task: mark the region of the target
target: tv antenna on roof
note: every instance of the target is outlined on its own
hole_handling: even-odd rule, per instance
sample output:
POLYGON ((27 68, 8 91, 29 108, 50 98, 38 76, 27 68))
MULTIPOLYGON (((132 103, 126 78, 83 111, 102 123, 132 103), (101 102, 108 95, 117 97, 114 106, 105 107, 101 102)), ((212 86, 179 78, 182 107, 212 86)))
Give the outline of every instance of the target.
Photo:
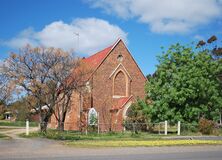
POLYGON ((78 52, 79 48, 79 36, 80 36, 78 32, 74 32, 74 34, 77 38, 77 45, 76 49, 78 52))

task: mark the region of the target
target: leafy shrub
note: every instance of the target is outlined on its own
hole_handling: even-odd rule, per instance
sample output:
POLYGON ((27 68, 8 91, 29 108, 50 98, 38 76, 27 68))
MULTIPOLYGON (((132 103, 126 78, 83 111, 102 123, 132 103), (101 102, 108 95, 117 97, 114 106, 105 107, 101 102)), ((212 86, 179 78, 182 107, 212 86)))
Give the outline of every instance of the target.
POLYGON ((126 114, 127 118, 125 120, 123 124, 127 131, 128 130, 129 130, 135 133, 138 133, 138 131, 150 131, 151 128, 152 127, 148 125, 150 121, 150 110, 148 105, 143 100, 137 99, 137 101, 131 105, 131 107, 127 110, 126 114))
POLYGON ((2 114, 0 114, 0 120, 3 120, 4 119, 4 115, 2 114))
POLYGON ((194 122, 192 123, 181 123, 181 131, 183 134, 196 133, 200 130, 199 129, 198 125, 199 127, 198 123, 194 122))
POLYGON ((206 118, 201 118, 199 121, 199 126, 198 124, 199 131, 203 134, 207 134, 208 135, 214 133, 215 127, 216 126, 214 122, 212 120, 204 119, 206 118))

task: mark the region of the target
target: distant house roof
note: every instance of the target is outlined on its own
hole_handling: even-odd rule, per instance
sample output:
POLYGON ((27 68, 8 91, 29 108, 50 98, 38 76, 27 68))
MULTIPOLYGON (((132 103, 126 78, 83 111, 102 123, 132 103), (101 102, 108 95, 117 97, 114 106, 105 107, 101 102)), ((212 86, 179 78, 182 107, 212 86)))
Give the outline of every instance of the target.
MULTIPOLYGON (((49 110, 49 107, 46 105, 42 106, 41 105, 41 110, 49 110)), ((34 110, 34 108, 29 111, 32 113, 36 113, 39 109, 40 108, 35 108, 34 110)), ((50 104, 49 105, 50 107, 50 104)))
POLYGON ((7 111, 2 114, 7 115, 9 115, 13 113, 11 111, 7 111))

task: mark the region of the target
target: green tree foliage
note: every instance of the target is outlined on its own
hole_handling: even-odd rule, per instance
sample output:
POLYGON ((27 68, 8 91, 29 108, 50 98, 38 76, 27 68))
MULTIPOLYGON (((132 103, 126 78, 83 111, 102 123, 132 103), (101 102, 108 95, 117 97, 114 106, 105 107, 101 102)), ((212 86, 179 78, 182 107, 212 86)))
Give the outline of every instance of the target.
POLYGON ((138 99, 136 103, 135 104, 134 102, 128 110, 126 114, 127 115, 127 119, 132 123, 147 123, 150 117, 149 113, 150 113, 146 103, 142 100, 138 99))
POLYGON ((222 100, 221 85, 218 78, 218 75, 222 70, 221 66, 218 61, 213 60, 210 50, 201 48, 195 49, 192 47, 183 46, 179 44, 171 46, 168 50, 158 57, 159 64, 155 73, 153 76, 149 76, 148 82, 146 84, 146 91, 148 99, 152 100, 152 104, 150 106, 149 104, 152 122, 157 122, 166 120, 170 120, 171 122, 175 122, 179 121, 192 123, 193 122, 197 122, 201 117, 205 117, 207 119, 218 120, 222 105, 222 100))
POLYGON ((11 104, 10 104, 9 108, 12 112, 12 113, 15 117, 17 121, 24 121, 29 118, 30 114, 30 110, 28 106, 27 105, 25 98, 21 98, 23 99, 20 99, 16 101, 11 104))
POLYGON ((150 123, 150 111, 146 103, 142 100, 138 99, 136 103, 133 103, 129 109, 128 109, 126 114, 127 118, 126 117, 125 122, 124 124, 127 130, 128 129, 134 131, 136 133, 138 133, 138 130, 149 130, 150 127, 148 126, 150 123))

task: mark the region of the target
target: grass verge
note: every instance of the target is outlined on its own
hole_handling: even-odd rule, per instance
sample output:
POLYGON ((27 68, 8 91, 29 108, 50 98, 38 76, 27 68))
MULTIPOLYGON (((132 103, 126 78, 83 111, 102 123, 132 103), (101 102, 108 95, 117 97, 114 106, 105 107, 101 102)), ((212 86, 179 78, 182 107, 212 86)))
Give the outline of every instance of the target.
POLYGON ((161 135, 142 133, 137 134, 133 134, 129 132, 123 133, 103 133, 99 134, 95 133, 83 134, 79 132, 69 131, 60 132, 56 130, 49 129, 47 132, 48 133, 34 132, 30 133, 29 136, 24 135, 26 134, 22 134, 19 136, 29 138, 35 137, 39 137, 57 140, 76 140, 74 141, 81 140, 98 140, 96 141, 105 140, 113 140, 111 141, 119 140, 121 139, 122 141, 129 140, 152 140, 161 139, 162 137, 161 135))
POLYGON ((130 140, 132 141, 79 141, 65 142, 66 145, 78 147, 85 147, 89 148, 94 147, 145 147, 162 146, 171 146, 194 145, 222 145, 222 141, 206 140, 163 140, 145 141, 134 141, 130 140))
POLYGON ((1 133, 0 134, 0 140, 3 139, 10 139, 10 137, 5 135, 1 133))
MULTIPOLYGON (((0 121, 0 126, 8 126, 21 127, 25 127, 26 126, 26 122, 24 121, 12 121, 14 122, 10 121, 0 121)), ((29 122, 29 126, 32 127, 37 127, 38 125, 38 123, 34 122, 29 122)))
POLYGON ((24 135, 26 134, 21 134, 20 136, 28 138, 36 137, 40 137, 45 138, 57 140, 67 140, 63 142, 67 145, 78 147, 143 147, 162 146, 166 146, 187 145, 222 145, 222 139, 221 141, 211 140, 167 140, 161 139, 166 136, 159 135, 155 135, 144 133, 137 134, 133 134, 129 132, 123 133, 103 133, 105 134, 89 133, 88 135, 82 134, 78 132, 70 131, 58 132, 60 131, 50 129, 45 133, 37 132, 33 132, 28 136, 24 135))

